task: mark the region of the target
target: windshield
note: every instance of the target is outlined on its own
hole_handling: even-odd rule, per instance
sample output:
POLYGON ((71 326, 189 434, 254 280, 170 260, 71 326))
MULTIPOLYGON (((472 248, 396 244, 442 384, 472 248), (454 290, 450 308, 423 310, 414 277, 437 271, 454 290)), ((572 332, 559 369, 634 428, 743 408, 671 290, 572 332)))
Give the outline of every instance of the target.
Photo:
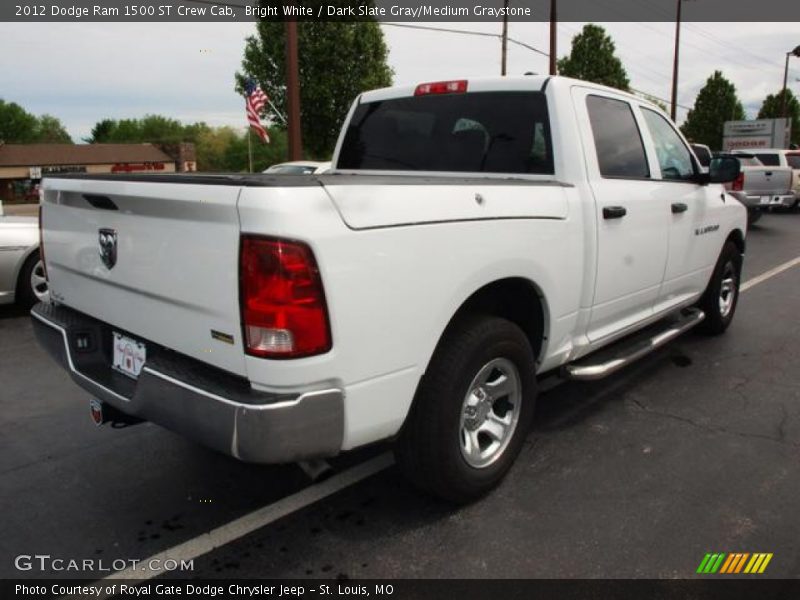
POLYGON ((553 174, 553 161, 546 101, 544 95, 538 92, 479 92, 475 93, 418 96, 360 104, 354 111, 342 145, 337 168, 343 169, 553 174))

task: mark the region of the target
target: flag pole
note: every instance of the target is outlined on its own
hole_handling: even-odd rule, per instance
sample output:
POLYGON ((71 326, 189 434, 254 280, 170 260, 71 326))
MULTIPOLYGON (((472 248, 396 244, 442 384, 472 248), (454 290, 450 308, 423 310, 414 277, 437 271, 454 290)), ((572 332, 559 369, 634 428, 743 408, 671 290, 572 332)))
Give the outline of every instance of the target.
POLYGON ((248 163, 249 167, 248 172, 251 173, 253 172, 253 159, 252 154, 251 133, 251 129, 248 125, 247 135, 248 147, 248 163))
POLYGON ((287 125, 287 121, 285 117, 281 114, 272 102, 270 98, 268 98, 267 101, 272 109, 276 116, 280 118, 281 121, 283 121, 284 125, 287 125))

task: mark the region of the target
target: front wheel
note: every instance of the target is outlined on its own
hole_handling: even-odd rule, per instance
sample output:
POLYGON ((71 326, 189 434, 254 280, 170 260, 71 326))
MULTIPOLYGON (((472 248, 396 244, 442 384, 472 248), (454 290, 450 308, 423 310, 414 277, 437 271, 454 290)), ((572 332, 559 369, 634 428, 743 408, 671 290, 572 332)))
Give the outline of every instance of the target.
POLYGON ((396 446, 397 461, 404 474, 417 486, 444 499, 460 503, 472 500, 486 493, 499 483, 519 453, 532 421, 536 394, 535 361, 529 341, 520 328, 507 320, 489 316, 471 316, 452 326, 441 341, 421 382, 413 407, 396 446))
POLYGON ((701 330, 710 335, 717 335, 723 333, 731 323, 738 303, 742 260, 742 256, 739 250, 733 242, 727 241, 724 245, 707 288, 698 305, 704 311, 706 318, 700 326, 701 330))
POLYGON ((19 304, 26 308, 33 306, 37 302, 49 302, 49 286, 46 276, 44 264, 40 257, 39 252, 36 251, 28 257, 22 267, 18 279, 16 297, 19 304))

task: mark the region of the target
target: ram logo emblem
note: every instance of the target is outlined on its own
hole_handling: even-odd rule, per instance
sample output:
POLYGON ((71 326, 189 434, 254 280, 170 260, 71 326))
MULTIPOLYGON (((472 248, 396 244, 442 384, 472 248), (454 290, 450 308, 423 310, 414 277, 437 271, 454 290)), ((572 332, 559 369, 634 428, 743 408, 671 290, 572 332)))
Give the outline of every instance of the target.
POLYGON ((114 267, 117 261, 117 232, 113 229, 101 228, 98 233, 99 239, 99 254, 102 261, 106 268, 110 270, 114 267))

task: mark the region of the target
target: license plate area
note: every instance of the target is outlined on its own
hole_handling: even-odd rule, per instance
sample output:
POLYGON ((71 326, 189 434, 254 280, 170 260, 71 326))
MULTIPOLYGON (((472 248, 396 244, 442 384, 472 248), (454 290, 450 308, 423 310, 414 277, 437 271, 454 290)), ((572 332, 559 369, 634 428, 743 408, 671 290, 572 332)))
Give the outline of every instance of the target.
POLYGON ((112 332, 112 367, 117 371, 133 379, 137 379, 146 360, 146 347, 144 343, 124 335, 117 332, 112 332))

